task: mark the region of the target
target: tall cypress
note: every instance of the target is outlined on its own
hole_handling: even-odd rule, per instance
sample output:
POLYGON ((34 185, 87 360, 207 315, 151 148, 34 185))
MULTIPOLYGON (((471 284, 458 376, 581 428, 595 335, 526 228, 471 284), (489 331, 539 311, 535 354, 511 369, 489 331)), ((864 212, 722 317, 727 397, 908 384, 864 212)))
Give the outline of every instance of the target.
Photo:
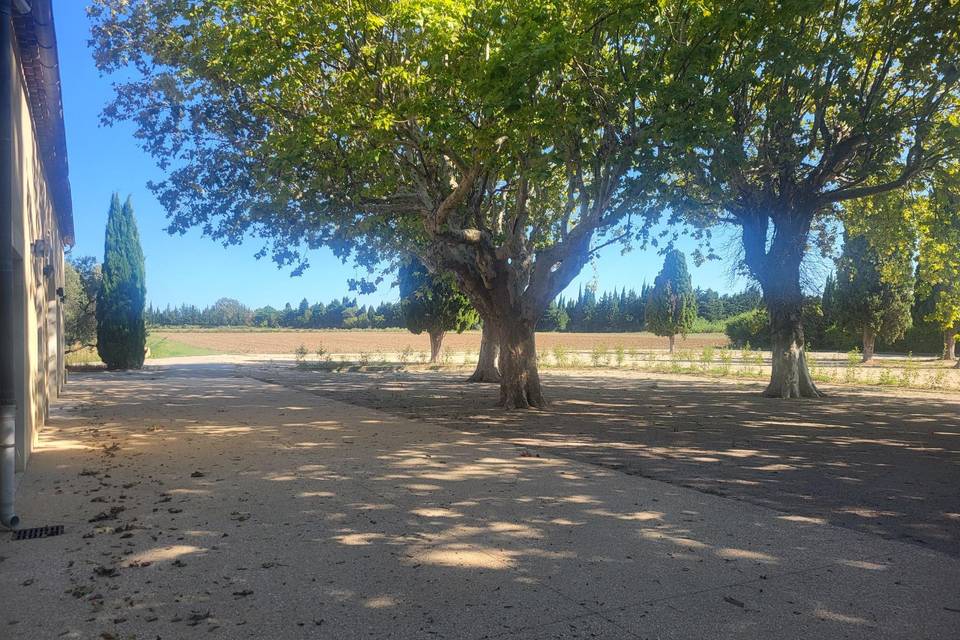
POLYGON ((686 335, 696 319, 697 309, 696 299, 684 254, 677 250, 670 250, 665 257, 663 268, 656 278, 653 287, 649 292, 645 312, 645 318, 647 329, 659 336, 669 336, 670 353, 674 352, 676 334, 686 335))
POLYGON ((146 333, 144 317, 145 301, 145 274, 144 259, 131 201, 129 197, 121 207, 119 196, 115 193, 112 198, 106 229, 102 281, 97 304, 97 347, 101 360, 111 369, 142 368, 145 353, 146 333))

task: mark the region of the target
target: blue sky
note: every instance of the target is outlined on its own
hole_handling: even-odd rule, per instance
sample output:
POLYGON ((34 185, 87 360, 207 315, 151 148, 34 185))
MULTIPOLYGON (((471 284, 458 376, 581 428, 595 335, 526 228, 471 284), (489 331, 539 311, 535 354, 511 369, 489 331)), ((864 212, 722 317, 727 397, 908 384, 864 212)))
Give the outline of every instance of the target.
MULTIPOLYGON (((111 192, 132 196, 146 259, 148 301, 156 306, 184 303, 206 305, 223 296, 236 298, 251 306, 294 304, 306 296, 311 302, 350 294, 347 280, 362 274, 323 249, 310 256, 311 267, 301 277, 291 277, 287 270, 280 270, 268 259, 256 260, 257 242, 225 248, 195 231, 183 236, 169 236, 163 229, 167 225, 162 208, 146 187, 147 181, 163 177, 149 156, 140 150, 129 126, 100 127, 98 115, 111 96, 111 78, 99 76, 88 48, 89 27, 84 1, 54 2, 60 59, 67 139, 77 243, 72 254, 102 256, 104 228, 111 192)), ((567 291, 575 293, 578 287, 595 281, 600 290, 624 287, 638 289, 644 281, 652 282, 663 260, 654 250, 634 251, 623 256, 617 246, 604 250, 592 266, 588 265, 567 291)), ((696 267, 690 264, 695 285, 726 291, 739 290, 745 283, 730 276, 730 259, 696 267)), ((361 304, 397 299, 397 290, 385 284, 374 294, 359 297, 361 304)), ((688 241, 680 241, 679 248, 689 251, 694 246, 688 241)))

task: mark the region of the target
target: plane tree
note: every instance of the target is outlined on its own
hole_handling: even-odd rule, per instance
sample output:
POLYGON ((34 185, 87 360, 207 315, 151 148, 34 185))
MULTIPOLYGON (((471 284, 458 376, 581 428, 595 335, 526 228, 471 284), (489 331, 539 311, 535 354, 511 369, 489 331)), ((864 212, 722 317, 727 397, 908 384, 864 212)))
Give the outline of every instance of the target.
MULTIPOLYGON (((363 290, 384 277, 377 267, 409 250, 432 271, 450 272, 499 341, 500 404, 508 409, 545 406, 536 364, 535 324, 548 305, 603 245, 646 238, 645 214, 665 156, 658 151, 662 84, 681 85, 698 57, 673 55, 701 14, 680 2, 626 4, 601 0, 563 1, 372 0, 364 3, 298 2, 291 0, 96 0, 91 9, 94 56, 101 71, 118 72, 115 96, 104 112, 106 122, 131 121, 144 148, 153 154, 167 175, 151 186, 168 213, 171 233, 198 227, 215 240, 233 244, 251 236, 264 239, 262 253, 300 274, 308 265, 305 250, 323 246, 369 270, 356 284, 363 290)), ((694 45, 710 41, 707 32, 694 45)))
POLYGON ((700 73, 684 82, 687 93, 675 92, 676 115, 668 141, 674 160, 674 215, 705 229, 717 224, 735 225, 742 239, 743 264, 762 289, 771 324, 773 351, 772 377, 764 395, 775 397, 816 397, 821 395, 810 376, 804 353, 802 262, 813 245, 829 245, 828 223, 844 202, 901 189, 957 153, 958 65, 960 58, 960 6, 956 2, 899 0, 810 0, 806 1, 710 3, 711 17, 700 26, 707 30, 712 20, 724 35, 697 49, 700 73))

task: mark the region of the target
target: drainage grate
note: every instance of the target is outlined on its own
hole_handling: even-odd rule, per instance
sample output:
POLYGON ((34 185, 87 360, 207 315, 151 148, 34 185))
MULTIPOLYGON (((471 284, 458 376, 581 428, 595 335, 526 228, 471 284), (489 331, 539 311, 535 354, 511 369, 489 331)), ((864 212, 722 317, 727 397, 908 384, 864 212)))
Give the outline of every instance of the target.
POLYGON ((49 537, 59 535, 64 532, 64 525, 55 525, 53 526, 45 526, 19 530, 13 533, 13 540, 25 540, 49 537))

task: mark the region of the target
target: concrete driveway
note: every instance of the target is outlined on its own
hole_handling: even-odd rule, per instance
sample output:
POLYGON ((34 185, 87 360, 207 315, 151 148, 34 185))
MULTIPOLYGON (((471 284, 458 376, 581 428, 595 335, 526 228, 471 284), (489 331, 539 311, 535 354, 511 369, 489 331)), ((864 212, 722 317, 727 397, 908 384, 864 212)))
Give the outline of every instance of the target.
POLYGON ((241 376, 234 365, 177 364, 131 373, 76 374, 20 485, 17 504, 25 527, 63 523, 64 535, 28 541, 0 540, 0 638, 69 638, 173 640, 183 638, 677 638, 960 638, 960 561, 949 555, 745 503, 564 458, 543 457, 477 429, 454 429, 402 418, 241 376))

